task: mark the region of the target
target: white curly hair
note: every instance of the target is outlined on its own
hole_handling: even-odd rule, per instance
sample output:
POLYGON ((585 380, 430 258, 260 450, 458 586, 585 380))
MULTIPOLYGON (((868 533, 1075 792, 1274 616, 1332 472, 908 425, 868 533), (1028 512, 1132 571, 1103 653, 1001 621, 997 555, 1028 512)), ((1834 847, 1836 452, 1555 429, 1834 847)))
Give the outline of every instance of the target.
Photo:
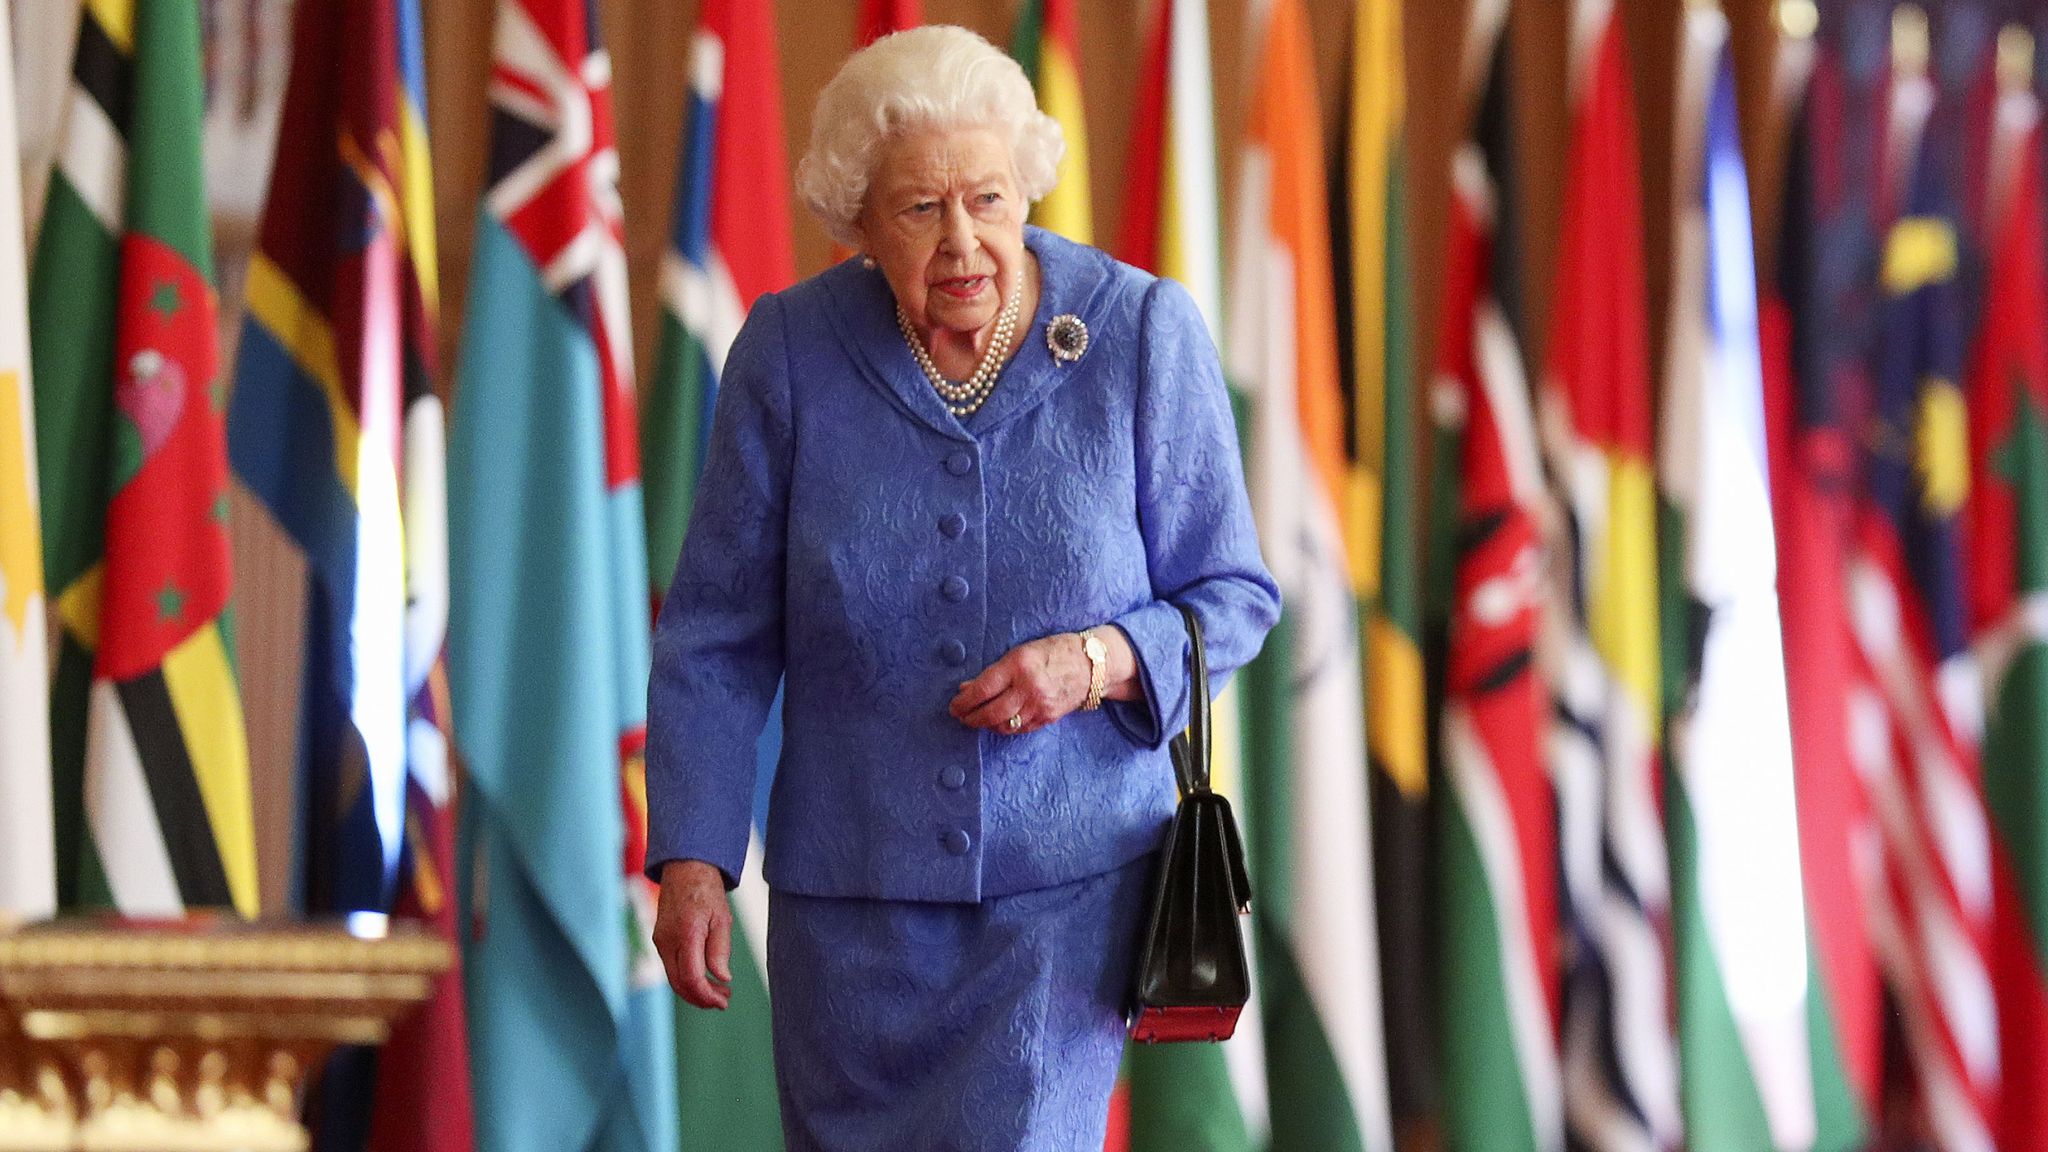
POLYGON ((882 143, 895 133, 914 128, 985 128, 1007 137, 1021 196, 1033 203, 1052 191, 1065 144, 1059 122, 1038 110, 1032 86, 1019 65, 978 34, 954 25, 928 25, 885 36, 851 56, 822 91, 814 111, 809 145, 796 171, 797 194, 841 245, 858 247, 855 225, 873 175, 873 161, 882 143))

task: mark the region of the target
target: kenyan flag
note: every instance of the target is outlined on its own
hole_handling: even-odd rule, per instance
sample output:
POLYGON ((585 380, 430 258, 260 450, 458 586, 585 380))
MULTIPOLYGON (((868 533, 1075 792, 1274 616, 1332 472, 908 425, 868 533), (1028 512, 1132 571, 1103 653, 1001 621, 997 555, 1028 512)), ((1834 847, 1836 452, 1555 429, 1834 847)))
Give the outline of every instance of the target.
POLYGON ((200 40, 197 6, 183 0, 103 0, 84 10, 31 285, 30 322, 42 507, 46 532, 45 574, 63 629, 52 702, 60 904, 114 906, 130 914, 176 914, 191 906, 230 906, 248 916, 258 907, 248 764, 232 651, 224 381, 218 360, 211 243, 202 182, 200 40))

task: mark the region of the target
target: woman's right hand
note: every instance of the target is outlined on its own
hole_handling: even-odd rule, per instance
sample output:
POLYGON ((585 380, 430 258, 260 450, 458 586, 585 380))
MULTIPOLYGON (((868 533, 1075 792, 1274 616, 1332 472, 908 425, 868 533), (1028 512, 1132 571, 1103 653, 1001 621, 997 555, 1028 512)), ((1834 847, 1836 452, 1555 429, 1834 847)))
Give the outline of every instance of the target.
POLYGON ((666 863, 661 873, 660 895, 652 939, 674 991, 693 1006, 723 1010, 731 998, 730 947, 733 922, 722 875, 715 866, 697 860, 676 860, 666 863))

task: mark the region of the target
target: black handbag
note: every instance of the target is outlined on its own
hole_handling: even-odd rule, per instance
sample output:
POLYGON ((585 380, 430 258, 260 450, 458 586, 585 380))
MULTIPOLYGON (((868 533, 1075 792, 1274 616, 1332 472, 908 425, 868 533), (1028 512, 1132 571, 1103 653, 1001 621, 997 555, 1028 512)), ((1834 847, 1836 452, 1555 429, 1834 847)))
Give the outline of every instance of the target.
POLYGON ((1187 730, 1172 739, 1169 749, 1181 795, 1157 868, 1149 919, 1140 945, 1130 1037, 1140 1042, 1217 1041, 1229 1038, 1250 995, 1250 971, 1239 918, 1250 909, 1251 891, 1240 834, 1228 799, 1210 790, 1210 698, 1201 624, 1192 609, 1179 606, 1190 638, 1190 718, 1187 730))

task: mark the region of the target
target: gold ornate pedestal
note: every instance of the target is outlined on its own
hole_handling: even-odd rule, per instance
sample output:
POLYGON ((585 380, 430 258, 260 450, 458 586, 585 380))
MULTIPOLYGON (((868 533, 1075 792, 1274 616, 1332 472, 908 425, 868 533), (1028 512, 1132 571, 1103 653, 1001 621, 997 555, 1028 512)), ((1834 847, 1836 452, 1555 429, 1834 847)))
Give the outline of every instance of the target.
POLYGON ((381 939, 360 939, 336 927, 160 924, 66 920, 0 935, 0 1152, 303 1152, 309 1139, 296 1118, 301 1076, 337 1044, 381 1044, 393 1023, 429 995, 431 980, 452 962, 451 948, 434 937, 401 932, 381 939))

